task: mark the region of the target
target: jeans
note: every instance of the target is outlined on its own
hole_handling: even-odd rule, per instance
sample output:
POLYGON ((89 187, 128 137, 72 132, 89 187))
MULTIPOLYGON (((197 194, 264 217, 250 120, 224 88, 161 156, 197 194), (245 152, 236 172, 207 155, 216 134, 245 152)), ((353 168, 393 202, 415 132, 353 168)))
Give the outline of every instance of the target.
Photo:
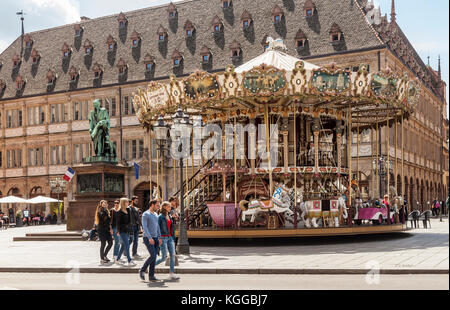
POLYGON ((149 278, 155 277, 154 276, 155 264, 157 255, 159 248, 159 241, 157 238, 153 238, 153 239, 155 243, 154 245, 150 244, 149 239, 150 238, 145 237, 144 236, 143 241, 150 255, 150 256, 145 262, 140 271, 145 272, 149 266, 149 278))
POLYGON ((98 230, 98 235, 101 242, 100 251, 100 255, 101 259, 106 259, 107 257, 107 255, 111 248, 113 243, 111 233, 110 235, 110 231, 108 231, 98 230), (106 244, 106 242, 107 243, 107 247, 106 244), (105 248, 106 245, 106 249, 105 248))
POLYGON ((132 226, 132 231, 130 237, 130 245, 132 242, 132 254, 133 256, 137 254, 138 243, 139 239, 139 226, 132 226))
POLYGON ((169 252, 170 256, 170 272, 174 273, 175 261, 175 245, 174 238, 172 237, 162 237, 161 254, 163 255, 156 261, 155 265, 157 265, 164 261, 167 257, 167 251, 169 252))
POLYGON ((119 261, 124 251, 125 251, 125 254, 128 260, 129 263, 131 260, 129 249, 130 245, 129 242, 129 233, 120 233, 121 245, 117 258, 119 261))
POLYGON ((117 232, 116 228, 113 228, 114 245, 113 252, 113 256, 116 257, 117 257, 119 252, 121 240, 119 236, 117 236, 117 232))

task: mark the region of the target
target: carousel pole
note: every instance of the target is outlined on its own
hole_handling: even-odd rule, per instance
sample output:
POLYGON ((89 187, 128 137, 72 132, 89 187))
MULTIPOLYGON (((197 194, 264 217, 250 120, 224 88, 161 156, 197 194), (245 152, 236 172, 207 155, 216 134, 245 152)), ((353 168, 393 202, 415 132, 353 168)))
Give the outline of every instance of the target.
POLYGON ((272 197, 273 191, 273 180, 271 163, 270 142, 270 136, 268 110, 268 106, 266 103, 264 107, 265 108, 264 113, 265 129, 266 135, 265 140, 266 138, 266 147, 268 162, 269 179, 270 193, 270 197, 272 197))
POLYGON ((296 133, 297 131, 296 122, 296 118, 297 110, 298 109, 294 108, 294 129, 293 133, 294 137, 294 165, 295 169, 294 174, 294 229, 297 229, 298 225, 297 220, 298 222, 297 213, 297 137, 296 133))
POLYGON ((233 225, 236 230, 237 218, 237 146, 236 127, 236 116, 234 116, 234 193, 235 209, 234 216, 235 214, 233 225))
MULTIPOLYGON (((372 164, 374 161, 374 151, 373 153, 374 147, 374 137, 373 139, 374 133, 374 129, 372 126, 371 131, 371 136, 370 134, 371 143, 371 154, 372 164)), ((371 176, 372 186, 372 193, 371 198, 373 199, 375 196, 375 181, 376 183, 375 176, 375 172, 373 168, 372 170, 371 176)))
MULTIPOLYGON (((252 158, 251 160, 250 158, 251 174, 252 176, 256 174, 255 173, 256 149, 255 142, 256 142, 255 138, 256 138, 254 129, 253 131, 252 129, 249 134, 250 138, 250 142, 251 146, 250 147, 250 151, 253 153, 252 158)), ((252 119, 251 118, 250 123, 254 125, 254 119, 252 119)))
MULTIPOLYGON (((401 196, 404 201, 404 197, 406 190, 406 183, 404 180, 404 123, 403 114, 402 112, 401 121, 401 171, 402 179, 401 196)), ((405 216, 406 218, 405 209, 405 205, 403 201, 402 206, 402 211, 403 209, 402 216, 402 224, 405 224, 405 216)))
MULTIPOLYGON (((387 156, 387 163, 386 161, 387 167, 387 190, 388 202, 390 205, 390 135, 389 118, 386 122, 387 126, 386 131, 386 136, 387 156)), ((388 224, 391 224, 390 217, 390 207, 386 205, 388 214, 387 221, 388 224)))
POLYGON ((395 151, 394 149, 395 155, 394 153, 395 159, 395 169, 394 174, 395 180, 394 178, 395 186, 396 191, 398 188, 398 177, 397 179, 398 171, 398 162, 397 153, 398 141, 397 134, 398 136, 397 123, 397 115, 395 118, 395 151))
POLYGON ((152 159, 153 161, 152 154, 152 139, 151 135, 152 133, 149 129, 148 136, 149 154, 149 180, 150 198, 150 202, 153 198, 153 187, 152 170, 152 159))
POLYGON ((348 128, 347 130, 348 134, 347 145, 347 157, 349 173, 348 186, 348 191, 349 195, 348 200, 348 208, 349 206, 348 219, 349 219, 348 224, 351 228, 352 224, 352 208, 351 210, 352 202, 352 188, 351 184, 352 178, 352 167, 351 156, 352 134, 352 123, 351 108, 349 104, 347 115, 347 124, 348 128))
POLYGON ((319 138, 320 128, 319 115, 317 115, 314 119, 313 133, 314 137, 314 175, 316 178, 319 174, 319 138))
MULTIPOLYGON (((360 142, 359 119, 359 115, 358 113, 357 122, 358 120, 357 127, 357 156, 356 169, 357 175, 358 189, 359 187, 360 180, 359 159, 360 154, 359 151, 360 142)), ((361 198, 360 196, 359 198, 361 198)))
POLYGON ((377 188, 377 197, 380 198, 381 194, 381 189, 379 181, 378 183, 379 173, 379 147, 380 141, 378 131, 379 131, 378 124, 378 120, 376 123, 376 166, 375 173, 377 188))
POLYGON ((156 152, 157 168, 156 166, 157 177, 156 181, 157 185, 157 192, 156 197, 158 200, 160 196, 159 195, 159 185, 160 187, 159 178, 159 161, 160 163, 159 154, 159 148, 157 144, 156 152))
POLYGON ((341 191, 341 176, 342 156, 342 126, 341 113, 339 113, 338 116, 338 124, 336 133, 337 147, 337 153, 338 173, 337 177, 338 185, 338 190, 341 191))

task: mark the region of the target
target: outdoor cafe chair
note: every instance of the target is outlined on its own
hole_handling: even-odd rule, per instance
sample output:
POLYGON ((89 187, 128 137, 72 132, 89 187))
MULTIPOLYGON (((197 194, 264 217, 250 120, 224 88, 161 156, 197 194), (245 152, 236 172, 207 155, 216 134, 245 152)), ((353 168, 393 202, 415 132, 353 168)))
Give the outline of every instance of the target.
POLYGON ((431 223, 430 219, 432 214, 432 211, 430 210, 426 210, 420 215, 419 220, 422 220, 423 222, 424 228, 428 228, 427 221, 429 224, 429 228, 431 228, 431 223))
POLYGON ((414 228, 418 228, 419 224, 418 223, 420 215, 420 211, 416 210, 414 210, 408 215, 408 219, 411 223, 411 227, 412 229, 414 224, 414 228))

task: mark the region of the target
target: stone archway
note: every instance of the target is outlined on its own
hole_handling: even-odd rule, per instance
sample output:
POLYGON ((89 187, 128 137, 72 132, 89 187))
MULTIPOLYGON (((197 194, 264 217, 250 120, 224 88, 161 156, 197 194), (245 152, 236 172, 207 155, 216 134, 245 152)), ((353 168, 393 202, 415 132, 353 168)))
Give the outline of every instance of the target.
MULTIPOLYGON (((139 208, 143 211, 147 210, 149 203, 152 199, 152 197, 150 197, 150 182, 140 182, 133 190, 133 196, 137 196, 139 199, 139 208)), ((154 182, 152 182, 153 187, 155 187, 158 185, 154 182)), ((159 189, 160 196, 162 195, 161 188, 160 186, 159 189)))

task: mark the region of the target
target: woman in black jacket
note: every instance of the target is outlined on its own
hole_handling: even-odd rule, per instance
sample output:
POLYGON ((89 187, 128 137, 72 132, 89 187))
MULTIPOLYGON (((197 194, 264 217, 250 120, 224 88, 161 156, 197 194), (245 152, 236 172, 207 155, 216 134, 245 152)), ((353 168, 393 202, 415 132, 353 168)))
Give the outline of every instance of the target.
POLYGON ((97 226, 97 230, 101 243, 100 250, 101 264, 111 262, 107 257, 107 255, 110 250, 112 246, 112 235, 111 218, 110 213, 108 209, 108 204, 106 200, 101 200, 97 207, 95 218, 95 223, 97 226), (105 248, 107 242, 107 246, 105 250, 105 248))
POLYGON ((124 251, 126 256, 127 256, 128 262, 125 266, 135 266, 136 264, 131 260, 129 248, 130 246, 129 241, 129 237, 131 229, 131 223, 130 214, 127 209, 129 202, 128 198, 120 198, 120 210, 115 213, 116 219, 116 235, 120 237, 121 241, 121 246, 117 258, 116 263, 119 264, 121 263, 120 259, 124 251))

